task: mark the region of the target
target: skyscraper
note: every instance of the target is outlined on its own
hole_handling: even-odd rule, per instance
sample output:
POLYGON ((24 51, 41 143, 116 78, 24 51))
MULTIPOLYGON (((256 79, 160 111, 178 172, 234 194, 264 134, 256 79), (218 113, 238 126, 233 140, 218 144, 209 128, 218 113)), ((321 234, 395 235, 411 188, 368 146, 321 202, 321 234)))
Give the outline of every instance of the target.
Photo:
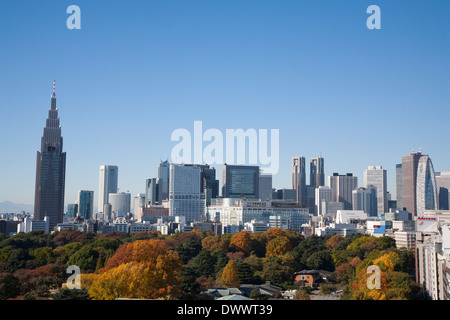
POLYGON ((264 174, 260 173, 259 180, 259 198, 262 200, 271 200, 272 198, 272 175, 270 174, 264 174))
POLYGON ((370 186, 365 187, 361 187, 356 189, 352 191, 353 201, 352 199, 353 210, 362 210, 370 216, 376 216, 380 213, 377 209, 378 205, 377 204, 377 195, 378 189, 374 186, 370 186))
POLYGON ((260 170, 258 166, 229 165, 225 164, 222 167, 222 196, 225 198, 242 198, 240 197, 248 198, 259 199, 259 180, 260 170))
POLYGON ((437 192, 438 192, 436 184, 435 174, 432 162, 428 155, 422 155, 419 160, 418 165, 417 171, 416 194, 416 204, 417 216, 422 216, 425 210, 434 210, 438 209, 438 201, 437 192))
POLYGON ((415 216, 417 211, 416 210, 416 191, 417 169, 419 160, 422 155, 421 152, 412 152, 411 154, 402 157, 402 198, 403 206, 406 210, 410 212, 415 216))
POLYGON ((320 186, 315 189, 315 215, 324 215, 325 211, 322 205, 323 200, 324 201, 328 202, 326 203, 332 202, 333 198, 333 193, 332 189, 328 186, 320 186))
MULTIPOLYGON (((367 188, 370 186, 376 187, 377 211, 378 215, 382 215, 388 211, 387 185, 387 172, 380 166, 370 166, 363 171, 364 183, 364 187, 367 188)), ((372 213, 366 212, 367 213, 372 216, 372 213)))
POLYGON ((397 209, 402 210, 403 210, 403 200, 402 181, 402 164, 396 164, 396 189, 397 205, 397 209))
POLYGON ((98 212, 103 212, 104 204, 109 203, 109 193, 118 193, 118 167, 110 165, 100 165, 99 185, 98 206, 98 212))
POLYGON ((329 181, 328 185, 330 186, 333 191, 333 202, 340 202, 344 203, 344 210, 352 210, 352 191, 358 187, 357 177, 354 177, 352 173, 348 173, 345 175, 340 175, 337 173, 333 173, 333 176, 329 176, 329 181))
POLYGON ((122 192, 118 193, 110 193, 109 196, 109 202, 111 205, 111 210, 115 217, 120 215, 118 214, 120 213, 124 215, 131 212, 131 194, 129 193, 122 192))
POLYGON ((321 155, 318 157, 312 157, 310 160, 310 185, 316 188, 320 186, 324 186, 325 185, 324 164, 324 160, 321 155))
POLYGON ((63 139, 61 135, 61 128, 58 115, 58 108, 56 107, 55 86, 55 82, 53 82, 53 92, 51 98, 51 105, 41 139, 41 151, 37 153, 34 216, 34 220, 44 220, 45 215, 49 217, 49 226, 51 231, 59 223, 63 223, 65 184, 66 154, 63 150, 63 139))
POLYGON ((209 205, 211 204, 211 198, 217 198, 219 194, 219 180, 216 179, 216 172, 215 168, 211 168, 208 164, 179 164, 182 166, 192 166, 200 168, 200 193, 204 193, 206 198, 206 204, 209 205))
POLYGON ((292 189, 296 189, 296 201, 301 205, 306 206, 306 179, 305 162, 305 158, 302 156, 298 157, 292 157, 291 175, 292 189))
POLYGON ((78 216, 84 219, 90 219, 94 216, 93 215, 94 191, 83 190, 79 190, 78 193, 78 216))
POLYGON ((159 204, 159 198, 158 200, 159 192, 159 188, 158 179, 154 178, 152 178, 146 180, 145 206, 150 206, 159 204))
POLYGON ((438 189, 439 193, 438 192, 439 202, 439 209, 442 210, 449 210, 450 206, 449 199, 450 193, 449 195, 450 187, 450 172, 435 172, 437 189, 438 189))
POLYGON ((169 189, 170 171, 169 167, 170 167, 168 160, 164 160, 166 161, 161 161, 158 170, 158 198, 159 204, 162 204, 162 201, 167 200, 169 195, 169 189))
POLYGON ((201 179, 200 178, 200 167, 196 166, 191 166, 171 164, 170 166, 169 199, 169 216, 184 216, 187 224, 188 223, 196 221, 200 221, 205 213, 206 201, 204 193, 200 192, 201 179))

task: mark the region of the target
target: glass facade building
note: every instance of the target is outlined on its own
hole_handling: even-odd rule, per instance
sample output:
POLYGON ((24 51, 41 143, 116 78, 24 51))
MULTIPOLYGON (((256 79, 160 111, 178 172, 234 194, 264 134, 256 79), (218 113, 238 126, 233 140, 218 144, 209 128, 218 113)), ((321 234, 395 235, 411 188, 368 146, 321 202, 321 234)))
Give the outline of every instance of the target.
POLYGON ((110 203, 109 194, 118 192, 118 167, 111 165, 100 165, 99 183, 98 206, 98 211, 103 213, 104 205, 110 203))
POLYGON ((417 215, 422 217, 424 210, 433 210, 438 209, 438 205, 437 190, 435 174, 433 166, 431 160, 428 155, 424 155, 419 158, 417 172, 417 182, 416 191, 417 193, 416 198, 417 202, 416 206, 417 210, 417 215))
POLYGON ((94 191, 80 190, 78 193, 78 216, 79 216, 84 219, 91 219, 93 216, 94 191))
POLYGON ((222 196, 225 198, 244 198, 259 199, 259 182, 260 170, 258 166, 248 166, 230 165, 224 164, 222 168, 222 196))
POLYGON ((198 221, 201 221, 205 213, 206 201, 205 194, 200 192, 201 179, 200 178, 200 167, 196 166, 192 166, 171 164, 170 167, 169 194, 169 216, 184 216, 187 223, 198 221))

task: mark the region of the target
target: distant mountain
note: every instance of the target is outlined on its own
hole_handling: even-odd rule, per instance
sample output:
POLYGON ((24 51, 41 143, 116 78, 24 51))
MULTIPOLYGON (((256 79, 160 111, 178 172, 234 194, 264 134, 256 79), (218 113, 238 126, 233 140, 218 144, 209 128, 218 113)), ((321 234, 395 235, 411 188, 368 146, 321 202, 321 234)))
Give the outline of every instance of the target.
POLYGON ((34 206, 29 204, 20 204, 14 203, 10 201, 3 201, 5 202, 0 202, 0 213, 19 213, 22 211, 33 213, 34 211, 34 206))

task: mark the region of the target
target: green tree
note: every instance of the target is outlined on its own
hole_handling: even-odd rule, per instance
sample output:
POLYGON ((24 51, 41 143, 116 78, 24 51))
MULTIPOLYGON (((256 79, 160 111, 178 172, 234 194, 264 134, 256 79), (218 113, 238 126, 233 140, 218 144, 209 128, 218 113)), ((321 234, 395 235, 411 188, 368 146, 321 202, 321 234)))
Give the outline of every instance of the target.
POLYGON ((207 277, 213 275, 215 270, 215 265, 216 261, 214 258, 207 249, 202 249, 198 255, 190 260, 189 262, 197 272, 197 277, 203 276, 207 277))
POLYGON ((334 271, 334 268, 333 259, 331 255, 328 251, 320 251, 312 254, 306 261, 308 268, 317 270, 321 270, 334 271))
POLYGON ((27 250, 21 248, 17 248, 12 251, 9 255, 7 260, 6 261, 4 269, 7 272, 12 273, 20 269, 22 269, 26 267, 27 261, 31 258, 27 250))
POLYGON ((10 298, 14 298, 20 294, 21 289, 21 285, 19 279, 12 275, 11 274, 3 273, 4 274, 0 274, 0 300, 5 300, 10 298))
POLYGON ((294 294, 293 300, 311 300, 310 297, 310 296, 306 290, 300 289, 294 294))
POLYGON ((202 245, 201 240, 200 238, 187 238, 174 248, 175 251, 177 251, 183 263, 188 263, 188 261, 197 256, 202 249, 202 245))
POLYGON ((221 249, 219 249, 211 253, 211 256, 215 259, 214 274, 216 274, 226 266, 229 260, 227 256, 225 251, 221 249))
POLYGON ((86 288, 76 289, 60 288, 56 293, 51 296, 55 300, 90 300, 90 297, 88 292, 86 288))
POLYGON ((56 256, 56 254, 51 247, 40 247, 42 248, 37 248, 33 250, 31 254, 39 265, 44 265, 49 264, 53 262, 56 256))
POLYGON ((253 283, 253 273, 250 265, 242 261, 236 263, 238 270, 239 283, 244 284, 249 284, 253 283))

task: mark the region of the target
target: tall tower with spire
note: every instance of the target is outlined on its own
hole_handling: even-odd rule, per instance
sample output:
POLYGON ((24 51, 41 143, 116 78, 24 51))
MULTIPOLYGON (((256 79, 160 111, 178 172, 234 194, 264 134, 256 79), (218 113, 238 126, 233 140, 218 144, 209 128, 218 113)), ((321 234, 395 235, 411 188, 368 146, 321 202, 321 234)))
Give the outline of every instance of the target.
POLYGON ((48 215, 50 222, 50 230, 53 230, 54 226, 63 221, 64 207, 65 180, 66 154, 63 150, 63 139, 61 135, 61 128, 58 115, 58 108, 56 107, 55 86, 55 80, 53 83, 53 92, 51 98, 51 105, 41 139, 41 150, 37 152, 36 173, 34 216, 34 220, 43 220, 48 215))

